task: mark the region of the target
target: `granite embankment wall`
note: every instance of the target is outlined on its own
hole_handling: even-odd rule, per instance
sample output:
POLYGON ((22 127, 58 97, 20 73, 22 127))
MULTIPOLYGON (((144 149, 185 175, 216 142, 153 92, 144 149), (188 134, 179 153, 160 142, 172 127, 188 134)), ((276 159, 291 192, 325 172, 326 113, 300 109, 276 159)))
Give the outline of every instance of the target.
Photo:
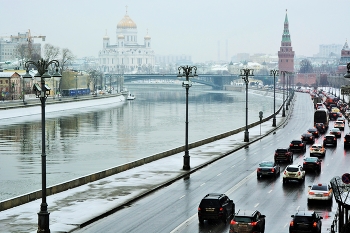
MULTIPOLYGON (((82 177, 62 183, 53 186, 47 187, 46 192, 47 196, 51 195, 74 188, 97 180, 102 179, 107 177, 127 170, 133 168, 146 164, 159 159, 179 153, 185 151, 185 146, 182 146, 147 157, 128 163, 82 177)), ((37 190, 37 191, 19 196, 12 199, 8 199, 0 202, 0 211, 24 204, 37 199, 41 198, 41 190, 37 190)), ((224 133, 208 138, 195 142, 189 144, 189 149, 197 147, 218 140, 222 139, 227 137, 245 131, 245 126, 242 127, 225 133, 224 133)), ((249 90, 250 93, 258 94, 266 96, 273 96, 273 92, 254 90, 249 90)), ((248 125, 248 128, 251 128, 260 124, 260 120, 248 125)), ((272 117, 273 119, 273 114, 261 120, 263 122, 269 121, 272 117)), ((275 111, 278 115, 282 108, 282 105, 275 111)))

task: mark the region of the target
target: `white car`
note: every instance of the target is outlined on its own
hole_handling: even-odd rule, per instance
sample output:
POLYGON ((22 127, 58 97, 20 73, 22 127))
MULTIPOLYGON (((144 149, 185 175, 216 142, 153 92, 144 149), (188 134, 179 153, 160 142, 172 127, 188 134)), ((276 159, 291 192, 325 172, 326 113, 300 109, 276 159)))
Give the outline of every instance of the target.
POLYGON ((285 169, 283 173, 283 183, 286 183, 290 181, 291 180, 295 180, 301 182, 305 181, 305 171, 301 165, 297 165, 291 164, 293 165, 288 165, 285 169))
POLYGON ((328 202, 332 202, 333 192, 332 188, 328 185, 324 183, 318 183, 320 184, 315 184, 311 186, 309 186, 308 197, 307 195, 308 202, 312 201, 313 200, 330 201, 328 202))
POLYGON ((339 128, 339 130, 344 130, 345 125, 343 121, 338 121, 338 120, 334 122, 334 128, 339 128))

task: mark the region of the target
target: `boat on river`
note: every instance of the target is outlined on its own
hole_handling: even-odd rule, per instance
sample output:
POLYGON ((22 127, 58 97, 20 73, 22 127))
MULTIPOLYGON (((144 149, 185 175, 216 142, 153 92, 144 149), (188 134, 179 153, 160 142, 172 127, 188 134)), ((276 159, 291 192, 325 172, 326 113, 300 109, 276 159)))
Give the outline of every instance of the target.
POLYGON ((130 93, 128 93, 127 100, 134 100, 135 98, 135 96, 130 93))

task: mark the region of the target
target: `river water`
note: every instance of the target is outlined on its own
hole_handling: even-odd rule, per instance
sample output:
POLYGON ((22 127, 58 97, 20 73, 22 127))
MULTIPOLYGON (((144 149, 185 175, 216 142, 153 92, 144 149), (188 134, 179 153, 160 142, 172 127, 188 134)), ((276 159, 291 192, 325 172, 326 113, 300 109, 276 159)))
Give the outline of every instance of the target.
MULTIPOLYGON (((129 91, 136 96, 135 100, 114 106, 101 106, 46 114, 47 187, 103 170, 184 145, 185 139, 186 98, 185 90, 181 85, 167 84, 127 84, 129 91)), ((14 119, 1 122, 0 129, 0 201, 41 189, 41 124, 40 115, 33 117, 24 117, 19 121, 14 119)), ((215 91, 209 87, 201 85, 193 85, 189 91, 189 143, 217 135, 241 127, 245 125, 245 92, 215 91)), ((273 97, 249 93, 248 102, 248 124, 259 121, 259 111, 264 111, 264 117, 273 114, 273 97)), ((276 109, 282 102, 282 98, 276 98, 276 109)))

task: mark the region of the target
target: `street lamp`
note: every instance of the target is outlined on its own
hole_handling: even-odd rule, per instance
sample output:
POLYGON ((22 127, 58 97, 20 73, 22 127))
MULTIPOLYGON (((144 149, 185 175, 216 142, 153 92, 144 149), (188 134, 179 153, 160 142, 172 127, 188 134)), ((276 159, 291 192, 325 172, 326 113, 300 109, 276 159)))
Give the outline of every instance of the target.
POLYGON ((186 79, 187 80, 183 81, 182 85, 186 90, 186 120, 185 125, 186 123, 185 142, 185 155, 182 157, 184 158, 183 163, 183 169, 186 170, 190 170, 190 158, 188 148, 188 95, 189 89, 192 85, 192 82, 188 79, 191 77, 199 77, 196 73, 197 67, 195 66, 181 66, 179 67, 178 68, 178 73, 177 77, 185 77, 186 79), (192 70, 194 70, 194 74, 193 75, 192 70))
POLYGON ((283 75, 283 88, 282 86, 283 92, 283 104, 282 113, 282 117, 285 117, 285 89, 284 91, 285 87, 284 88, 285 84, 285 73, 286 75, 287 71, 281 71, 281 72, 283 75))
POLYGON ((254 69, 251 69, 247 68, 245 69, 241 69, 240 71, 240 75, 244 81, 246 85, 246 123, 244 137, 244 142, 249 142, 248 122, 248 91, 249 77, 254 75, 253 73, 254 69))
POLYGON ((75 94, 75 99, 79 98, 78 97, 78 95, 77 84, 78 76, 82 76, 82 72, 81 71, 80 75, 78 71, 75 76, 76 86, 76 91, 75 92, 76 96, 75 94))
POLYGON ((45 83, 45 81, 51 79, 51 77, 61 77, 61 75, 58 71, 59 63, 57 60, 46 61, 42 59, 37 62, 31 61, 27 61, 25 64, 26 70, 26 74, 22 76, 25 78, 32 79, 32 77, 29 73, 29 66, 31 65, 37 67, 38 73, 34 76, 40 79, 40 87, 37 83, 33 85, 33 89, 36 93, 37 98, 39 98, 41 102, 41 116, 42 138, 42 152, 41 156, 42 168, 42 202, 40 207, 40 211, 38 214, 38 228, 37 233, 50 233, 49 224, 49 212, 47 211, 46 194, 46 169, 45 136, 45 104, 47 97, 50 93, 50 89, 45 83), (48 71, 49 66, 53 65, 56 69, 56 72, 51 76, 48 71))
POLYGON ((287 72, 287 76, 286 91, 287 91, 286 96, 287 94, 286 99, 286 110, 289 110, 289 87, 288 89, 289 83, 289 76, 290 72, 287 72))
MULTIPOLYGON (((57 82, 58 84, 61 79, 61 77, 53 77, 53 82, 54 90, 54 94, 53 98, 54 100, 57 92, 57 82)), ((58 85, 59 87, 59 84, 58 85)))
POLYGON ((273 122, 272 126, 275 127, 276 127, 276 117, 275 102, 276 99, 275 94, 275 82, 276 84, 275 77, 278 76, 279 76, 279 70, 273 69, 275 70, 270 70, 270 74, 272 76, 273 74, 274 78, 274 111, 273 122))
POLYGON ((29 73, 27 73, 31 76, 27 78, 28 79, 30 79, 30 80, 27 80, 22 76, 21 75, 22 81, 22 100, 24 105, 26 104, 25 99, 25 82, 29 82, 33 78, 29 73))

